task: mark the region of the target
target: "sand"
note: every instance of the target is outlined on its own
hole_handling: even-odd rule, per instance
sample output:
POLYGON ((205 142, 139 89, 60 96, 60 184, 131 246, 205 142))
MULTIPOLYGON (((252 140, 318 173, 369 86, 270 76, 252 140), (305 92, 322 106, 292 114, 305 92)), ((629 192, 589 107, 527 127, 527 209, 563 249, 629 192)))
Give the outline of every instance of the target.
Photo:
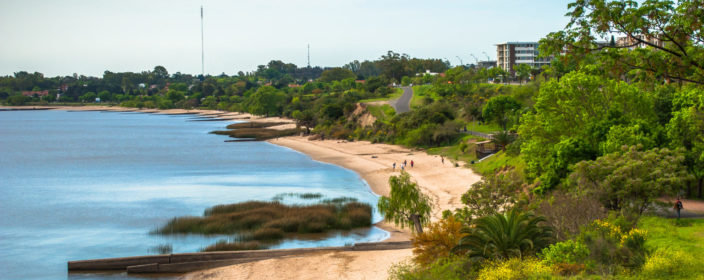
MULTIPOLYGON (((390 176, 400 174, 400 167, 405 159, 408 163, 405 169, 420 186, 424 192, 430 196, 434 203, 433 220, 439 219, 443 210, 452 210, 461 206, 460 196, 474 183, 481 180, 480 176, 464 166, 454 167, 454 163, 446 159, 443 164, 439 156, 429 155, 422 151, 409 149, 398 146, 383 144, 375 144, 365 141, 351 142, 335 140, 311 141, 303 137, 286 137, 267 141, 274 144, 284 146, 309 155, 312 159, 337 165, 356 171, 370 186, 375 193, 388 196, 390 189, 387 181, 390 176), (396 170, 391 169, 394 162, 398 163, 396 170), (410 160, 414 160, 414 167, 410 167, 410 160)), ((346 251, 310 254, 291 257, 265 260, 217 268, 188 274, 183 279, 386 279, 392 265, 400 262, 409 261, 412 257, 412 249, 369 251, 362 252, 346 251)), ((407 229, 400 229, 386 223, 376 225, 392 233, 389 241, 409 240, 410 235, 407 229)))

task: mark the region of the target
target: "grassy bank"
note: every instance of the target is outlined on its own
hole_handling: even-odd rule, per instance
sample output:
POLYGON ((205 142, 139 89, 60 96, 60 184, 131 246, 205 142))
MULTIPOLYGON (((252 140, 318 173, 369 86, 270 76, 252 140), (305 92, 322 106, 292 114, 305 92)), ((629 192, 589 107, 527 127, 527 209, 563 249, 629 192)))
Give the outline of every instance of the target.
POLYGON ((158 234, 237 234, 237 244, 219 244, 213 245, 219 248, 242 248, 249 249, 263 247, 254 241, 272 242, 285 238, 287 234, 321 233, 331 230, 345 230, 354 228, 371 226, 372 209, 369 205, 356 202, 326 203, 305 206, 295 205, 286 205, 276 202, 249 201, 235 204, 219 205, 206 209, 202 217, 187 216, 174 218, 165 225, 154 232, 158 234))
POLYGON ((233 138, 244 139, 250 139, 260 141, 262 141, 279 137, 291 136, 296 134, 300 131, 297 129, 290 129, 282 130, 263 128, 237 128, 239 129, 220 131, 215 131, 209 132, 213 134, 224 135, 229 136, 233 138))

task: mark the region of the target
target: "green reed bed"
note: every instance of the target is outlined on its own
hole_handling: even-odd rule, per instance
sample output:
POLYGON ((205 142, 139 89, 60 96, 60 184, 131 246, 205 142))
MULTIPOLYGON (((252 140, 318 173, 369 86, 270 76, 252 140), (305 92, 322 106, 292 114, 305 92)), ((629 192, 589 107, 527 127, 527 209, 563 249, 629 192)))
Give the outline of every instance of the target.
POLYGON ((372 214, 372 208, 367 204, 355 202, 333 203, 324 203, 312 205, 286 205, 276 202, 249 201, 235 204, 219 205, 206 209, 202 217, 187 216, 174 218, 165 225, 154 232, 158 234, 237 234, 237 240, 231 244, 216 244, 205 249, 230 248, 260 249, 262 244, 248 243, 253 241, 274 242, 283 239, 289 234, 321 233, 332 230, 346 230, 354 228, 371 226, 372 214))

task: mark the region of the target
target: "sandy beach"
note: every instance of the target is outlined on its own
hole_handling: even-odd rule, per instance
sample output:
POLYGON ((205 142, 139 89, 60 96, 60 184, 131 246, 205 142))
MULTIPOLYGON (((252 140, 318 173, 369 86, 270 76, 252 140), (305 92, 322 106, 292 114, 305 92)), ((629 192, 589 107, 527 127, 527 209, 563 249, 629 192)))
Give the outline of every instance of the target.
MULTIPOLYGON (((482 178, 470 169, 462 167, 454 167, 454 163, 446 159, 443 164, 440 157, 394 145, 375 144, 365 141, 350 142, 337 140, 313 141, 303 137, 287 137, 268 141, 271 143, 283 146, 309 155, 312 159, 341 166, 357 172, 370 186, 375 193, 388 196, 390 189, 387 181, 390 176, 400 174, 400 166, 405 159, 408 163, 405 169, 432 199, 434 204, 433 220, 439 219, 443 210, 451 210, 461 206, 460 196, 474 183, 482 178), (397 165, 396 171, 391 167, 395 161, 397 165), (414 167, 410 167, 410 160, 414 160, 414 167)), ((390 266, 412 258, 412 249, 357 252, 351 251, 313 254, 266 260, 212 269, 188 274, 183 279, 387 279, 390 266)), ((377 225, 393 234, 389 241, 407 240, 410 236, 408 229, 401 230, 385 223, 377 225)))

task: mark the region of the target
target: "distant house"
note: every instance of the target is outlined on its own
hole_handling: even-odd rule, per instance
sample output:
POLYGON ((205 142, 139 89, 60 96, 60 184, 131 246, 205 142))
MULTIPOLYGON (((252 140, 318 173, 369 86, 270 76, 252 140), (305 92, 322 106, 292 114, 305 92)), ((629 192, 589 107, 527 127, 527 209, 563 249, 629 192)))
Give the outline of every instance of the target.
POLYGON ((297 88, 302 86, 298 84, 297 84, 288 84, 288 87, 291 88, 297 88))
POLYGON ((50 95, 48 90, 43 90, 41 91, 23 91, 22 94, 23 96, 27 96, 32 97, 36 95, 41 97, 50 95))
POLYGON ((365 82, 365 80, 355 80, 355 83, 359 83, 364 84, 365 82))

